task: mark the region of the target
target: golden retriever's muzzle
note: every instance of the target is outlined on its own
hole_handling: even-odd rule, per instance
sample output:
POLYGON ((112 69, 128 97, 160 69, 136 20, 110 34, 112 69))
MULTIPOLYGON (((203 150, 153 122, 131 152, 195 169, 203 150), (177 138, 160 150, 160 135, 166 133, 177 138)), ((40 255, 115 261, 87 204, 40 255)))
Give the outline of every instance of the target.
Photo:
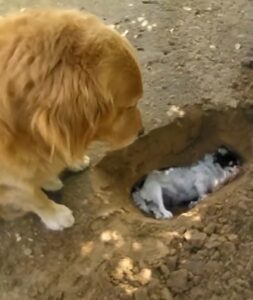
POLYGON ((145 129, 143 127, 138 133, 138 135, 139 139, 140 137, 144 136, 145 133, 145 129))

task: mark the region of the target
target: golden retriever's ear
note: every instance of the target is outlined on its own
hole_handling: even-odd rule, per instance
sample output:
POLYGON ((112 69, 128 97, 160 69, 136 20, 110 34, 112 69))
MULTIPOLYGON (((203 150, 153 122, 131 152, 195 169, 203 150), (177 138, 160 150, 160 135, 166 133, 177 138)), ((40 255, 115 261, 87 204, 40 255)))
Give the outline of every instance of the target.
POLYGON ((46 144, 50 147, 51 155, 56 151, 62 156, 65 161, 70 162, 74 159, 80 157, 83 153, 87 145, 92 139, 95 133, 97 125, 101 116, 111 110, 112 103, 109 99, 105 99, 96 82, 84 72, 71 68, 67 65, 61 62, 46 79, 40 92, 36 107, 35 106, 32 121, 32 129, 35 134, 40 136, 46 144))

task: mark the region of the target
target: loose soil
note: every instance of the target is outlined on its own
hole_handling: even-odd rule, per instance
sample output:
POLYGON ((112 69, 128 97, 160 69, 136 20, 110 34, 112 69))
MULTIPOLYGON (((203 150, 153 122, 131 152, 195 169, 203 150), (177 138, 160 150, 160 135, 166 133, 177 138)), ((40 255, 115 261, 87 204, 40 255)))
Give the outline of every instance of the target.
POLYGON ((106 155, 94 147, 92 153, 93 163, 90 169, 80 174, 67 176, 61 201, 73 210, 76 220, 75 226, 62 232, 52 232, 45 229, 36 216, 30 215, 9 222, 1 221, 0 246, 0 300, 76 300, 115 300, 119 299, 152 300, 195 300, 199 299, 222 300, 253 300, 253 218, 253 155, 252 141, 253 133, 252 84, 253 72, 250 68, 253 57, 250 51, 252 44, 252 24, 253 8, 251 3, 244 0, 219 1, 189 0, 180 1, 152 0, 145 1, 137 0, 106 0, 38 1, 32 0, 8 1, 0 0, 0 13, 30 7, 58 6, 89 10, 104 18, 108 24, 114 24, 119 31, 124 32, 138 50, 142 66, 145 86, 145 96, 141 103, 147 135, 128 148, 106 155), (207 152, 215 149, 220 144, 225 144, 237 150, 244 158, 243 171, 239 178, 212 195, 193 209, 167 221, 158 221, 144 215, 134 206, 129 197, 129 191, 134 181, 150 170, 166 165, 182 165, 194 162, 207 152))

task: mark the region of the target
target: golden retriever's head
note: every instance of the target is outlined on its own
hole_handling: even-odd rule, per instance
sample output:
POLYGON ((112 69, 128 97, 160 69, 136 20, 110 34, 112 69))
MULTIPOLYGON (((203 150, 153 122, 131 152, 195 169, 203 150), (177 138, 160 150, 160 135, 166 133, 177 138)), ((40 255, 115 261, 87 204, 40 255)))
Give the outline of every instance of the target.
POLYGON ((104 114, 102 109, 101 117, 98 123, 95 138, 108 144, 109 144, 111 149, 117 149, 128 145, 134 141, 143 131, 143 125, 140 111, 138 107, 138 103, 143 93, 142 79, 140 69, 135 55, 134 50, 128 41, 117 33, 110 29, 109 30, 105 48, 104 57, 99 65, 98 78, 99 85, 102 87, 103 93, 105 100, 103 104, 106 106, 104 114))
POLYGON ((47 11, 28 11, 5 19, 0 25, 0 36, 7 45, 0 54, 5 76, 2 86, 6 85, 6 104, 15 116, 15 126, 26 132, 31 128, 34 137, 39 143, 41 138, 51 151, 60 153, 65 158, 72 158, 81 155, 87 145, 95 140, 102 141, 110 145, 113 149, 123 147, 134 141, 143 128, 138 102, 142 96, 143 90, 141 74, 134 50, 128 41, 118 33, 92 15, 73 11, 51 10, 47 11))
MULTIPOLYGON (((81 130, 87 134, 87 131, 92 132, 91 141, 96 140, 104 142, 112 149, 117 149, 128 145, 134 141, 143 130, 141 115, 138 106, 138 102, 142 96, 143 92, 142 78, 135 51, 127 39, 93 16, 84 14, 75 24, 65 28, 64 34, 71 34, 72 44, 70 61, 76 60, 81 67, 79 81, 81 85, 80 89, 79 116, 76 116, 75 121, 79 120, 84 117, 85 122, 84 127, 81 121, 73 126, 80 129, 79 142, 80 144, 81 130), (75 27, 77 23, 79 26, 75 27)), ((72 21, 72 16, 68 20, 68 26, 72 21)))

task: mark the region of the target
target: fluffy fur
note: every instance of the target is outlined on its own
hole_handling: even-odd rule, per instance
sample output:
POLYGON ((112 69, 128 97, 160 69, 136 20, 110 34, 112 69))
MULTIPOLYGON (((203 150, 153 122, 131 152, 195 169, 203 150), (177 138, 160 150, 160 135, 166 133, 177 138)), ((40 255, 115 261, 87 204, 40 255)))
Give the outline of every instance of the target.
POLYGON ((203 159, 199 161, 195 164, 189 167, 169 168, 152 172, 135 185, 132 191, 133 198, 137 206, 144 212, 153 214, 157 219, 166 218, 171 218, 173 215, 169 209, 175 206, 184 205, 188 205, 191 207, 196 204, 196 202, 205 198, 207 194, 216 190, 239 174, 241 162, 239 156, 222 145, 214 154, 206 154, 203 159))
POLYGON ((143 126, 137 104, 143 93, 141 74, 134 49, 126 39, 91 14, 74 11, 54 10, 36 11, 32 10, 4 17, 0 21, 0 131, 0 204, 7 206, 11 205, 19 209, 36 213, 50 229, 59 230, 73 225, 74 219, 71 211, 65 206, 54 203, 40 189, 57 190, 63 186, 57 175, 66 167, 78 171, 87 165, 87 158, 82 158, 86 148, 92 141, 102 141, 113 149, 123 147, 134 141, 143 126))

